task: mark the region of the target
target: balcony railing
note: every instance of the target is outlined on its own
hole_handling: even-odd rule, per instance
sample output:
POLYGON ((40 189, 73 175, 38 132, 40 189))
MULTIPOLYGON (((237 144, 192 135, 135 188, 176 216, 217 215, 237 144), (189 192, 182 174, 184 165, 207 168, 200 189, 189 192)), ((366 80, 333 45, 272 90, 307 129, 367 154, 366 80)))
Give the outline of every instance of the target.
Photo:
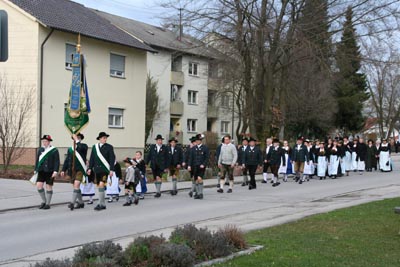
POLYGON ((170 113, 171 115, 175 115, 182 116, 184 111, 184 105, 182 101, 171 101, 170 104, 170 113))
POLYGON ((171 84, 180 85, 178 86, 183 86, 184 84, 184 75, 182 71, 171 71, 171 84))

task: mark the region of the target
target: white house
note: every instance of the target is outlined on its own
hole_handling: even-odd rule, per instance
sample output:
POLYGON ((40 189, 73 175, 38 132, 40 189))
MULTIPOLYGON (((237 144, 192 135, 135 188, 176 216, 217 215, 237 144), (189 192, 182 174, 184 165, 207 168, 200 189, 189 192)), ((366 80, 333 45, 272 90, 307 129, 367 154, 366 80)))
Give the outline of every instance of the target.
POLYGON ((71 139, 64 126, 64 112, 68 97, 72 74, 70 65, 71 61, 71 54, 75 49, 78 33, 82 36, 81 45, 87 61, 87 78, 92 109, 89 126, 84 130, 85 140, 89 146, 96 142, 97 135, 101 130, 110 134, 109 142, 115 146, 117 157, 120 159, 144 148, 145 106, 144 102, 147 71, 147 55, 155 50, 114 25, 92 10, 69 0, 0 0, 0 8, 8 13, 9 39, 9 61, 0 64, 0 72, 7 77, 8 81, 18 81, 26 88, 33 88, 36 105, 29 122, 31 141, 26 147, 27 153, 17 164, 33 164, 36 149, 40 144, 40 135, 49 134, 54 138, 53 144, 60 148, 62 155, 71 144, 71 139))

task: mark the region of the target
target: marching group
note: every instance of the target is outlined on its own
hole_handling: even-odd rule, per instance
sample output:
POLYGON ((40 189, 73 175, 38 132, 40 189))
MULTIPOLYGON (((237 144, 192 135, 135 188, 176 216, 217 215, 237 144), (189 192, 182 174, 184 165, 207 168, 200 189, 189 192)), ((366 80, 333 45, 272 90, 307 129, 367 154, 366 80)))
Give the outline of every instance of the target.
MULTIPOLYGON (((279 175, 283 176, 283 182, 288 182, 288 175, 294 175, 294 180, 300 184, 311 179, 315 176, 322 180, 328 177, 333 179, 354 172, 361 174, 365 171, 379 170, 387 172, 392 170, 391 153, 390 145, 385 138, 382 142, 369 140, 366 144, 362 138, 355 138, 351 141, 348 137, 334 139, 328 138, 326 142, 317 140, 313 141, 300 137, 292 148, 286 140, 281 143, 278 139, 266 138, 264 150, 257 144, 257 140, 251 137, 242 139, 242 144, 237 147, 233 144, 230 135, 225 135, 217 149, 215 157, 219 169, 218 178, 217 193, 224 193, 224 185, 228 186, 227 194, 233 192, 235 168, 240 168, 243 176, 242 186, 248 186, 249 191, 257 188, 255 177, 256 172, 262 169, 263 177, 262 183, 268 183, 269 175, 273 187, 280 186, 279 175)), ((106 209, 105 198, 107 193, 110 197, 108 202, 113 202, 113 196, 119 199, 119 180, 124 180, 126 200, 123 206, 137 205, 147 191, 146 180, 146 165, 150 165, 154 179, 156 191, 155 198, 161 197, 162 177, 166 172, 172 181, 171 196, 177 195, 177 180, 179 176, 179 172, 183 167, 189 171, 193 185, 188 195, 196 199, 203 199, 203 181, 210 156, 209 148, 203 144, 204 135, 200 134, 193 136, 190 140, 190 146, 184 151, 175 138, 171 138, 167 145, 163 144, 164 137, 157 135, 155 144, 151 145, 146 159, 142 159, 142 152, 138 150, 133 158, 124 158, 125 172, 124 179, 114 152, 113 146, 107 143, 108 134, 100 132, 97 138, 98 142, 92 148, 90 157, 87 159, 88 146, 83 142, 84 137, 81 133, 71 136, 74 140, 74 146, 69 148, 60 175, 70 177, 73 188, 72 199, 68 206, 71 210, 84 208, 84 202, 81 196, 90 196, 89 204, 93 204, 92 197, 95 193, 94 185, 97 184, 99 201, 94 209, 98 211, 106 209)), ((52 197, 54 180, 58 174, 60 166, 59 152, 51 143, 52 139, 50 135, 45 135, 41 138, 42 146, 38 151, 35 167, 35 182, 42 201, 39 209, 49 209, 52 197)))

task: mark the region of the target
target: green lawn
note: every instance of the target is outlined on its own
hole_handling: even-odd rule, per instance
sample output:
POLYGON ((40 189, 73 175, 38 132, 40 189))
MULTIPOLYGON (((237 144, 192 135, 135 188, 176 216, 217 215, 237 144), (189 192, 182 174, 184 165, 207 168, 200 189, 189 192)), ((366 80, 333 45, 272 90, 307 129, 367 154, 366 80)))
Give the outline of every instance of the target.
POLYGON ((248 256, 244 256, 216 266, 286 266, 295 267, 300 266, 309 267, 313 266, 318 267, 338 266, 343 267, 349 266, 366 267, 373 266, 392 267, 400 267, 400 215, 393 213, 394 206, 400 206, 400 198, 380 201, 310 217, 299 221, 279 226, 251 232, 246 235, 249 244, 257 244, 264 245, 264 249, 248 256))

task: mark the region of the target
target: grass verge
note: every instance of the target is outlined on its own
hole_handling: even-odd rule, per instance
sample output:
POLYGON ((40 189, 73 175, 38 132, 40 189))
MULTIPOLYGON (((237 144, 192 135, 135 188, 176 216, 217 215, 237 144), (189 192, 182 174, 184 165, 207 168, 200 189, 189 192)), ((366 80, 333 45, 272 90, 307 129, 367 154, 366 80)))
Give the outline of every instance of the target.
POLYGON ((400 266, 400 215, 393 213, 394 206, 400 206, 400 198, 384 200, 313 216, 294 222, 275 227, 250 232, 245 236, 250 244, 265 245, 264 249, 248 256, 243 256, 217 266, 234 266, 241 267, 258 266, 323 267, 337 266, 344 267, 364 267, 369 266, 396 267, 400 266))

